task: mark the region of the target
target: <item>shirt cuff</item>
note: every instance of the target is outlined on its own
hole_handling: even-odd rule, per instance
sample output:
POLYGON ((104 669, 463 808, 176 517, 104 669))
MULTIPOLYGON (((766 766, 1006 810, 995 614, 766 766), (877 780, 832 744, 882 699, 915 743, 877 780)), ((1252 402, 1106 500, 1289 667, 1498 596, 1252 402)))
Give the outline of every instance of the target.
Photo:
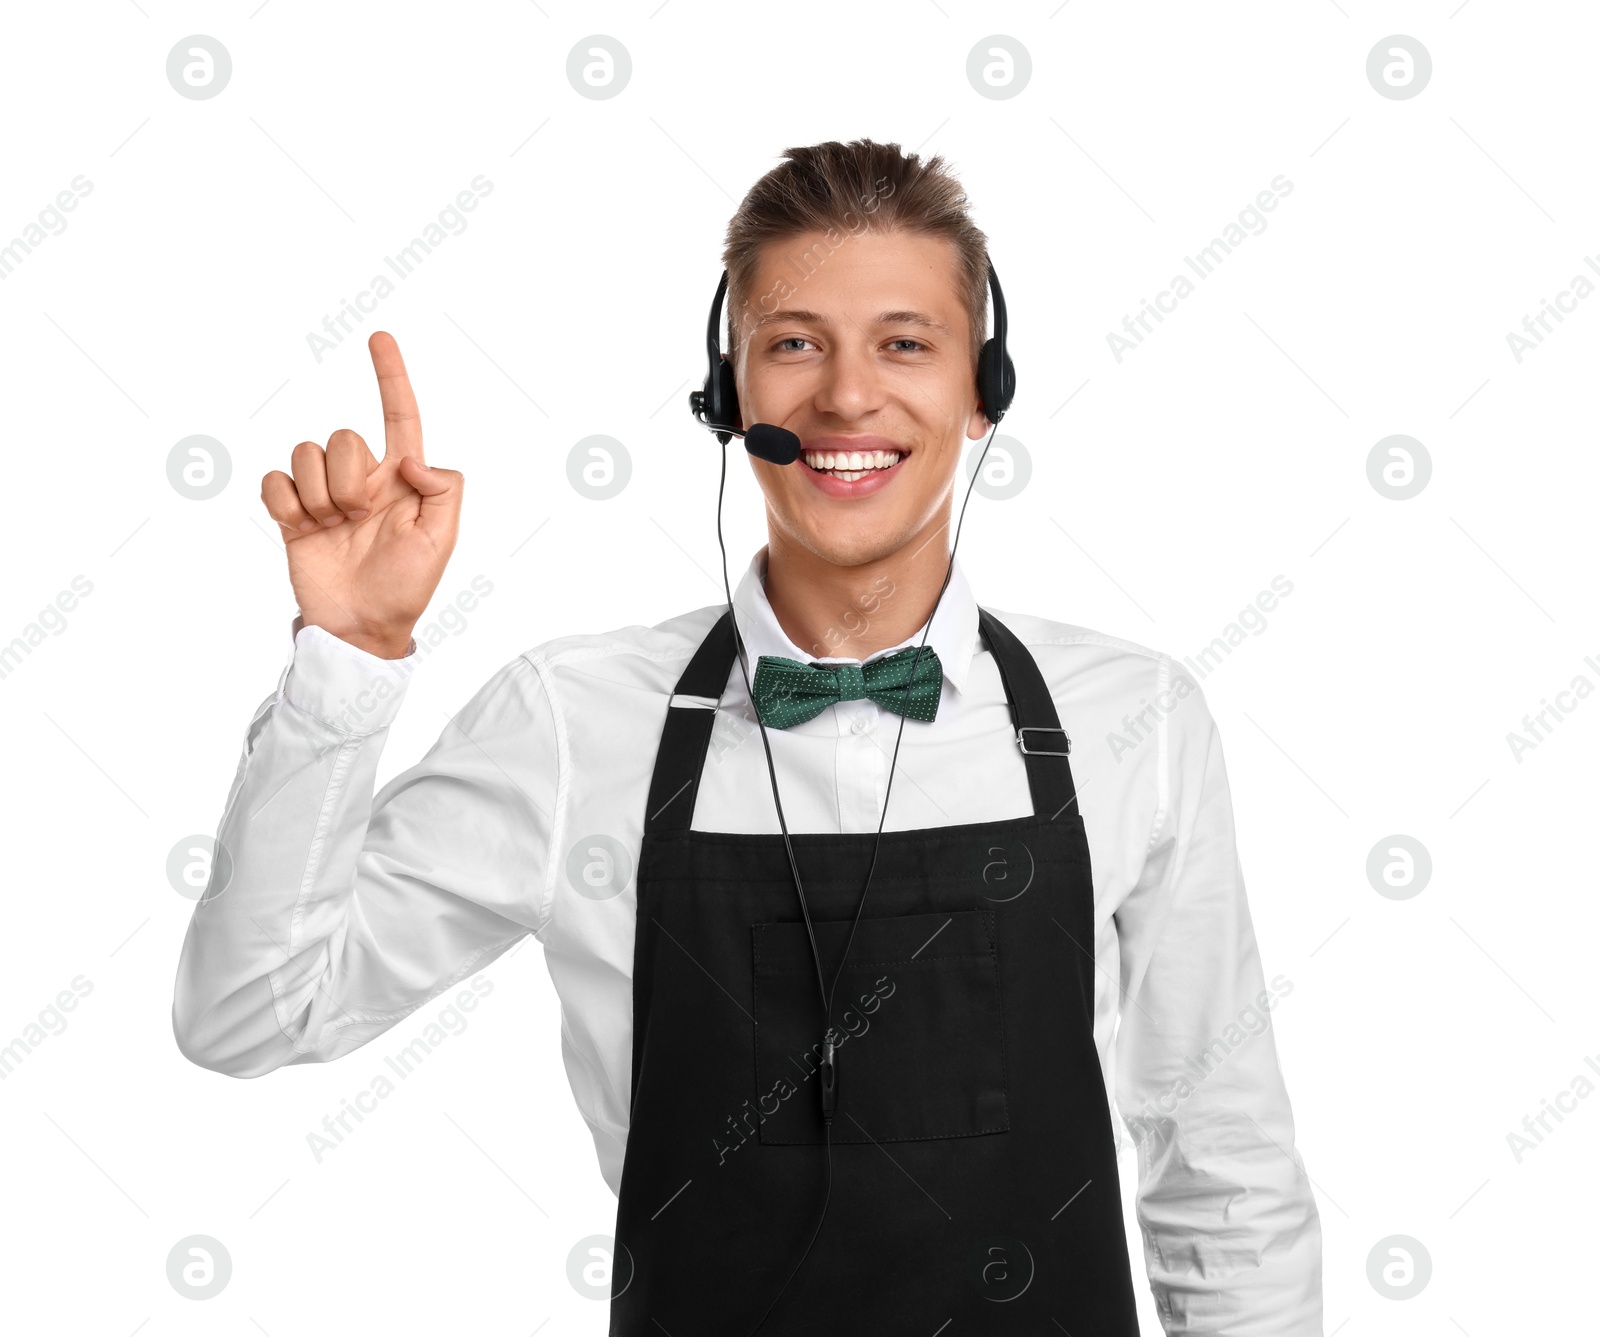
POLYGON ((398 713, 411 675, 421 659, 413 636, 405 658, 389 660, 367 652, 316 625, 304 625, 298 614, 291 625, 291 656, 280 684, 280 695, 301 711, 313 716, 334 730, 349 735, 366 735, 389 727, 398 713))

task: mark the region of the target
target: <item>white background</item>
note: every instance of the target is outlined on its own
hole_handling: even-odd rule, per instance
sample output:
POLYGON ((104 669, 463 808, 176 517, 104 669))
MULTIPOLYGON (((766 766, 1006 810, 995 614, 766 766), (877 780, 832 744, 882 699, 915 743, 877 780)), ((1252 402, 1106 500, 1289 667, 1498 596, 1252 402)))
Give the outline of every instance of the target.
MULTIPOLYGON (((1591 832, 1599 692, 1518 760, 1506 736, 1581 673, 1597 686, 1592 365, 1600 340, 1600 297, 1585 301, 1519 364, 1505 339, 1600 254, 1593 10, 1577 3, 914 3, 787 7, 722 4, 165 4, 8 5, 0 54, 0 244, 20 234, 81 173, 93 189, 0 283, 7 493, 0 645, 81 575, 93 590, 0 684, 7 782, 8 926, 0 952, 0 1046, 82 975, 93 992, 0 1082, 6 1261, 0 1327, 57 1333, 601 1333, 605 1309, 566 1280, 573 1244, 611 1229, 615 1207, 560 1068, 557 1003, 534 943, 496 961, 473 1019, 319 1164, 306 1139, 443 1007, 441 998, 347 1059, 237 1082, 187 1064, 169 1030, 173 969, 192 905, 166 879, 168 853, 216 826, 251 714, 277 683, 295 607, 258 481, 300 442, 349 425, 382 445, 366 336, 394 332, 419 393, 430 460, 466 473, 464 527, 435 609, 483 574, 494 590, 424 665, 388 742, 379 782, 412 763, 495 668, 553 635, 654 622, 723 597, 713 522, 719 446, 687 416, 727 216, 785 146, 866 136, 945 156, 966 184, 1008 297, 1020 392, 1002 428, 1032 459, 1032 482, 1006 502, 973 496, 959 550, 980 601, 1092 627, 1182 656, 1197 653, 1279 574, 1294 590, 1203 685, 1223 737, 1263 965, 1294 982, 1273 1027, 1324 1229, 1328 1334, 1588 1332, 1599 1098, 1587 1097, 1518 1162, 1506 1137, 1600 1057, 1591 832), (481 173, 494 184, 468 221, 320 362, 306 338, 481 173), (1119 363, 1106 340, 1281 173, 1294 189, 1223 265, 1119 363), (1432 53, 1432 82, 1411 100, 1382 98, 1366 79, 1367 53, 1388 34, 1409 34, 1432 53), (223 1241, 234 1276, 214 1300, 185 1299, 166 1280, 168 1250, 191 1233, 223 1241), (634 473, 614 500, 587 500, 567 482, 568 450, 595 432, 623 442, 634 473), (618 97, 587 100, 566 79, 567 52, 596 32, 627 47, 634 73, 618 97), (224 44, 234 73, 218 97, 190 101, 166 82, 168 51, 194 33, 224 44), (188 500, 167 482, 168 452, 192 433, 223 442, 233 478, 213 500, 188 500), (995 32, 1028 48, 1033 78, 1015 98, 980 97, 966 77, 968 51, 995 32), (1399 432, 1425 444, 1434 472, 1419 496, 1392 501, 1367 480, 1372 445, 1399 432), (1397 832, 1428 848, 1433 878, 1408 900, 1379 896, 1365 874, 1369 850, 1397 832), (1368 1281, 1368 1253, 1394 1233, 1424 1244, 1433 1278, 1415 1299, 1393 1300, 1368 1281)), ((725 518, 735 578, 765 535, 759 493, 735 443, 725 518)), ((1158 1332, 1129 1207, 1145 1332, 1158 1332)))

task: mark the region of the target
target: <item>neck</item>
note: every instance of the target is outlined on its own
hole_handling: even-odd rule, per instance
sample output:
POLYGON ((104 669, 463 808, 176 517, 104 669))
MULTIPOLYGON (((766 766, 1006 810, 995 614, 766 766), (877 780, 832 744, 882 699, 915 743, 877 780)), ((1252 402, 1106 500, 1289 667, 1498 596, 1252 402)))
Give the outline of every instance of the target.
POLYGON ((860 659, 907 640, 925 624, 934 611, 950 560, 947 513, 894 553, 854 566, 838 566, 775 532, 769 532, 765 593, 779 625, 798 648, 814 657, 844 657, 860 659))

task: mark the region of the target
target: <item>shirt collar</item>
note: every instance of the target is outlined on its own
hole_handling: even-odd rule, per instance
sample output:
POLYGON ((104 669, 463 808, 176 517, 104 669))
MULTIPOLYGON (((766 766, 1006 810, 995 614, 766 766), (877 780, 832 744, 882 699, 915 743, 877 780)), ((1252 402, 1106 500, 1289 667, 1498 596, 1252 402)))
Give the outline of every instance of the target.
MULTIPOLYGON (((899 645, 876 651, 862 659, 845 654, 819 655, 802 650, 785 634, 767 598, 764 585, 768 552, 764 544, 753 556, 733 595, 737 623, 753 671, 759 655, 778 655, 806 663, 865 663, 921 642, 927 621, 899 645)), ((976 647, 979 609, 957 558, 953 563, 949 581, 935 611, 926 644, 938 655, 944 678, 958 690, 963 689, 976 647)), ((834 648, 847 652, 851 643, 847 638, 834 648)))

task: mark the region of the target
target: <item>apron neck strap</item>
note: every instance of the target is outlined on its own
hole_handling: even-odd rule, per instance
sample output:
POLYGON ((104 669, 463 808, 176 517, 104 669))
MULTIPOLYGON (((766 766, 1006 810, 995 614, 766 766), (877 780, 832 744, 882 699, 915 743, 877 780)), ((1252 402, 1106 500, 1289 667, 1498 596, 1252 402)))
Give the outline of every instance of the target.
MULTIPOLYGON (((700 644, 674 688, 674 697, 702 698, 704 705, 669 705, 649 791, 644 829, 647 834, 667 835, 689 831, 698 788, 717 713, 716 708, 736 664, 735 630, 731 615, 726 609, 700 644)), ((1016 732, 1013 740, 1023 753, 1035 815, 1042 817, 1077 816, 1076 792, 1067 754, 1071 743, 1061 725, 1052 696, 1031 653, 1003 623, 979 607, 979 634, 996 661, 1016 732)))

